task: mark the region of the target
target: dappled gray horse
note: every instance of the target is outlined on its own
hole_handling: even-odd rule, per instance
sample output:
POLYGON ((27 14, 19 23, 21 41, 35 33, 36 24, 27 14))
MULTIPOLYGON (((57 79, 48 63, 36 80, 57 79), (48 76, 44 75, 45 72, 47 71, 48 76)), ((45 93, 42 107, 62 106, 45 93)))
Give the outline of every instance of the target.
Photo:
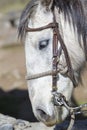
POLYGON ((53 64, 52 60, 53 54, 53 44, 57 41, 58 41, 57 48, 57 60, 56 64, 57 66, 56 71, 59 70, 56 74, 52 73, 48 76, 38 78, 28 81, 28 86, 29 94, 34 114, 38 120, 44 123, 48 126, 51 126, 59 123, 63 121, 67 116, 69 112, 68 112, 67 108, 61 105, 62 106, 57 106, 53 104, 52 97, 53 97, 52 92, 52 76, 56 76, 57 86, 57 87, 56 91, 65 97, 67 102, 71 105, 71 98, 74 86, 74 85, 78 84, 80 77, 80 73, 85 64, 86 60, 86 54, 85 56, 86 46, 85 25, 85 20, 80 0, 31 0, 24 10, 21 17, 20 21, 19 30, 19 34, 25 41, 25 53, 26 59, 27 75, 31 75, 29 76, 40 74, 46 72, 51 72, 49 71, 53 69, 53 64), (53 37, 56 33, 57 31, 57 37, 53 37), (56 23, 58 23, 58 26, 56 26, 56 23), (77 84, 74 84, 74 80, 75 82, 77 84), (68 55, 68 59, 67 61, 67 57, 68 55))

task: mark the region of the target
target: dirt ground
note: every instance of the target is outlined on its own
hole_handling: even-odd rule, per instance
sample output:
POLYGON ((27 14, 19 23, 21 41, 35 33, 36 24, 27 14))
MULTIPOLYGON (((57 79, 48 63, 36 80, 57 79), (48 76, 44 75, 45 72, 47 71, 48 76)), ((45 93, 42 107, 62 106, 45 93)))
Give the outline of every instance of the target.
MULTIPOLYGON (((0 49, 0 88, 5 89, 3 90, 8 91, 16 88, 21 89, 27 89, 27 86, 25 78, 26 72, 25 62, 24 53, 24 46, 21 44, 17 46, 16 45, 12 47, 13 46, 4 47, 0 49)), ((83 85, 78 85, 80 86, 76 88, 74 92, 74 96, 76 100, 80 103, 82 103, 87 102, 87 72, 86 70, 82 77, 83 85)))

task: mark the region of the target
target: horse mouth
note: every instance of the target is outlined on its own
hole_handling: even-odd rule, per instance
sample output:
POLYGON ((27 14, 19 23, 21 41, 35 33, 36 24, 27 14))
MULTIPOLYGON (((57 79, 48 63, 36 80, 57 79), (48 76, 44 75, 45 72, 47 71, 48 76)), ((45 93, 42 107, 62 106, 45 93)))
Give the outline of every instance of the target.
MULTIPOLYGON (((63 121, 57 118, 59 117, 53 117, 55 118, 51 118, 47 120, 41 120, 41 122, 43 122, 47 127, 51 127, 57 124, 59 124, 63 121)), ((57 114, 56 116, 58 116, 57 114)))
POLYGON ((37 119, 41 122, 44 123, 47 127, 51 127, 62 122, 61 120, 57 120, 56 118, 51 118, 47 120, 41 119, 37 119))
POLYGON ((62 118, 61 117, 62 113, 59 111, 62 111, 62 108, 60 109, 56 107, 55 108, 52 115, 50 115, 39 109, 38 108, 36 117, 39 121, 44 123, 45 125, 49 127, 53 126, 62 122, 62 118))

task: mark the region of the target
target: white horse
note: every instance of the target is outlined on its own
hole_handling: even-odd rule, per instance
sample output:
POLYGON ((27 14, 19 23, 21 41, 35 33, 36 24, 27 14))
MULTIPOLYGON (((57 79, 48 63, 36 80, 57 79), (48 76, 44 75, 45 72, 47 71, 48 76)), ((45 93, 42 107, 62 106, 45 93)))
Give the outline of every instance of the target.
MULTIPOLYGON (((52 70, 52 53, 53 35, 53 31, 51 28, 36 32, 27 32, 26 34, 26 27, 37 28, 47 25, 53 22, 53 14, 52 9, 54 6, 56 17, 56 21, 58 22, 59 26, 60 33, 63 39, 69 55, 76 81, 79 82, 80 72, 82 69, 86 61, 84 44, 86 40, 85 33, 85 29, 84 27, 85 21, 81 3, 80 4, 80 0, 31 0, 27 6, 24 10, 21 17, 20 22, 19 31, 19 35, 21 35, 21 37, 25 37, 25 50, 26 62, 27 74, 31 75, 41 73, 50 70, 52 70)), ((54 106, 54 105, 52 101, 52 76, 49 76, 45 77, 29 81, 28 80, 28 85, 29 95, 31 102, 34 114, 38 120, 42 122, 48 126, 52 126, 61 122, 66 118, 68 114, 68 110, 64 107, 60 107, 54 106)), ((71 103, 71 98, 73 90, 74 87, 71 79, 67 76, 61 74, 61 73, 57 73, 59 77, 57 82, 58 92, 64 95, 65 96, 67 101, 71 103)), ((58 67, 60 67, 63 72, 66 67, 66 61, 65 56, 63 51, 62 51, 59 62, 58 67)), ((59 42, 58 47, 59 49, 60 44, 59 42)))

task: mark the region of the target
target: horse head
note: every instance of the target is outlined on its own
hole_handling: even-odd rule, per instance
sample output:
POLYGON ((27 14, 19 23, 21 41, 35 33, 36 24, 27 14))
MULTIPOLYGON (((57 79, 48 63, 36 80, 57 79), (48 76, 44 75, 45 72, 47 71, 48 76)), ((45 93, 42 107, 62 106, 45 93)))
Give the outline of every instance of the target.
MULTIPOLYGON (((85 61, 85 56, 84 51, 82 29, 81 23, 82 21, 82 16, 80 16, 79 21, 76 17, 77 14, 79 18, 79 14, 81 10, 79 11, 75 14, 75 12, 77 9, 74 11, 73 3, 71 6, 69 0, 63 1, 65 0, 59 1, 61 0, 32 0, 27 6, 23 12, 20 21, 19 32, 22 37, 25 33, 25 51, 26 63, 27 73, 31 76, 36 74, 45 72, 51 70, 52 70, 52 63, 53 51, 52 53, 53 48, 52 43, 53 45, 53 28, 49 28, 40 30, 41 31, 26 32, 26 25, 28 29, 29 28, 33 28, 34 29, 42 27, 54 22, 53 20, 54 16, 53 13, 53 9, 55 10, 55 14, 57 23, 59 24, 59 28, 60 34, 63 40, 69 55, 72 67, 76 79, 78 82, 79 73, 85 61), (77 24, 78 22, 80 27, 81 26, 81 27, 78 32, 78 28, 77 24), (81 38, 78 38, 78 33, 80 33, 79 36, 81 38)), ((55 106, 52 101, 52 75, 40 78, 28 81, 28 85, 29 95, 31 102, 34 114, 38 120, 44 122, 47 126, 51 126, 61 122, 67 117, 68 113, 68 111, 66 107, 62 106, 55 106)), ((68 75, 67 77, 67 65, 66 58, 64 52, 64 50, 61 50, 61 53, 59 59, 57 68, 61 68, 59 69, 62 71, 57 74, 57 92, 62 94, 66 99, 70 104, 71 102, 71 98, 74 86, 72 81, 68 75), (62 73, 61 72, 64 72, 64 74, 62 73), (63 71, 66 70, 65 72, 63 71)), ((59 40, 58 43, 58 51, 61 46, 61 44, 59 40)))

